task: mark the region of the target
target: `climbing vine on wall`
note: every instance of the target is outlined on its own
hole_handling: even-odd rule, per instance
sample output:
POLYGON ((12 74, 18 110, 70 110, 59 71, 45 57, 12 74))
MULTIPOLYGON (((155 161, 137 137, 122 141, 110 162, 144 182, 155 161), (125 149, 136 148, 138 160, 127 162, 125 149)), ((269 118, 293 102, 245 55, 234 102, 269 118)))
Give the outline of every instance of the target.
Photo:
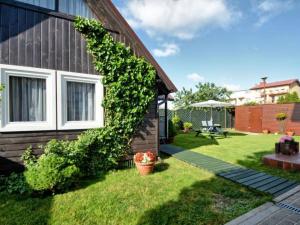
POLYGON ((103 106, 105 110, 105 128, 87 130, 75 141, 62 141, 52 140, 45 147, 44 154, 39 158, 32 157, 26 152, 25 162, 26 168, 25 175, 27 183, 35 190, 50 190, 65 189, 71 183, 79 177, 94 174, 102 170, 107 170, 113 167, 118 159, 123 156, 130 147, 130 142, 138 126, 143 120, 145 114, 150 104, 154 99, 156 94, 155 90, 156 74, 154 67, 143 58, 140 58, 134 55, 131 49, 127 47, 122 43, 114 41, 110 34, 98 21, 86 19, 78 17, 75 21, 75 28, 82 33, 86 40, 88 51, 93 55, 95 68, 103 77, 102 81, 105 88, 105 97, 103 102, 103 106))

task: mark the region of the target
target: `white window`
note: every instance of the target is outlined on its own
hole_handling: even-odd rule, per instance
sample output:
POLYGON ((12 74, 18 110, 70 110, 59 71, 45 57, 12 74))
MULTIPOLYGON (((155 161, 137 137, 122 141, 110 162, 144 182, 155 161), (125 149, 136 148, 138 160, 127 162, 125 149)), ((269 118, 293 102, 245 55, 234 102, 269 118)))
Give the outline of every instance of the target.
POLYGON ((1 84, 5 86, 4 90, 1 96, 1 117, 0 132, 19 131, 50 130, 56 129, 56 105, 55 71, 51 70, 33 68, 29 67, 12 66, 0 64, 0 75, 1 84))
POLYGON ((97 75, 93 75, 73 73, 69 72, 58 71, 57 74, 58 111, 58 129, 66 130, 73 129, 83 129, 103 127, 103 110, 102 106, 103 94, 103 87, 101 83, 101 78, 97 75))

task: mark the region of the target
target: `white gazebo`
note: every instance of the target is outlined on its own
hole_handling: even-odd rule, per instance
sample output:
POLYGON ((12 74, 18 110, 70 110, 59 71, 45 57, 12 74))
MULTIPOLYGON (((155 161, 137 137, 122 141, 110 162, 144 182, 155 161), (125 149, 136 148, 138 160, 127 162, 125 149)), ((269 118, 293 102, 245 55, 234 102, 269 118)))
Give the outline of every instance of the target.
MULTIPOLYGON (((215 108, 224 108, 234 106, 234 105, 230 103, 217 101, 213 100, 207 100, 209 101, 205 101, 191 104, 192 107, 205 108, 210 108, 211 110, 211 121, 213 121, 212 109, 215 108)), ((225 112, 225 118, 226 117, 226 113, 225 112)), ((225 119, 226 122, 226 118, 225 119)))

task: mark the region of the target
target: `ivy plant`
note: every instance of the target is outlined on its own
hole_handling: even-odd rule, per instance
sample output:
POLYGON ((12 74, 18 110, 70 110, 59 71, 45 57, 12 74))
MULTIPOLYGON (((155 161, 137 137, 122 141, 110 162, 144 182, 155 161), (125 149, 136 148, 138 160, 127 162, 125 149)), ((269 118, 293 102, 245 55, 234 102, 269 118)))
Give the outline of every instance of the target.
POLYGON ((32 189, 40 191, 51 190, 64 189, 81 176, 93 175, 98 172, 112 168, 116 165, 118 159, 126 154, 129 149, 132 138, 142 121, 149 106, 154 99, 156 94, 155 88, 156 76, 156 71, 154 67, 143 58, 138 57, 134 55, 131 49, 122 43, 115 41, 108 31, 98 21, 77 17, 75 21, 75 27, 86 39, 88 51, 92 54, 96 71, 103 77, 102 81, 105 91, 103 106, 105 110, 105 127, 103 128, 89 130, 80 135, 76 141, 63 141, 51 140, 44 148, 44 154, 38 159, 30 156, 30 149, 26 152, 24 157, 26 166, 25 177, 32 189))

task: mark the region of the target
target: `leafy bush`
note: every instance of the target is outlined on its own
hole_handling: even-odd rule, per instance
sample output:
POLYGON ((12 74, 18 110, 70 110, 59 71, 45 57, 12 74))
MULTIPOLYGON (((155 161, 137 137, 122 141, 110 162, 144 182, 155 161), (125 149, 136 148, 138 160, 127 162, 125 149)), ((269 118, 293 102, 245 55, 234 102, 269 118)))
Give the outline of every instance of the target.
POLYGON ((296 103, 300 102, 300 99, 297 93, 298 92, 291 92, 293 93, 288 93, 284 95, 279 97, 277 103, 281 104, 292 103, 296 103))
POLYGON ((3 191, 7 192, 11 194, 19 194, 30 193, 31 191, 31 190, 26 182, 24 175, 21 173, 11 173, 8 177, 2 176, 0 176, 0 192, 3 191))
POLYGON ((36 159, 28 149, 23 157, 26 167, 25 175, 27 183, 33 190, 42 191, 49 190, 54 191, 58 190, 61 191, 65 190, 75 181, 80 177, 94 175, 101 171, 106 171, 114 167, 117 163, 118 159, 126 154, 130 148, 131 139, 135 133, 138 126, 142 122, 151 102, 155 99, 155 94, 156 71, 152 65, 143 58, 139 58, 133 54, 133 52, 123 44, 119 42, 115 42, 112 37, 107 31, 98 21, 80 18, 75 19, 75 28, 85 36, 89 52, 93 55, 95 68, 98 72, 104 76, 102 80, 105 90, 105 98, 102 105, 105 109, 105 127, 101 129, 95 129, 89 130, 80 135, 77 141, 61 141, 53 140, 46 144, 44 148, 44 153, 40 158, 36 159))
POLYGON ((287 120, 288 115, 286 113, 280 112, 282 113, 277 113, 275 116, 276 120, 281 121, 285 120, 286 118, 287 120))
POLYGON ((254 106, 258 105, 258 103, 253 101, 251 101, 246 103, 245 102, 244 106, 254 106))
POLYGON ((170 138, 171 136, 171 138, 176 136, 177 132, 173 123, 172 120, 168 120, 168 133, 170 138))
POLYGON ((172 121, 174 126, 177 131, 183 130, 184 126, 183 128, 183 122, 179 116, 177 115, 175 115, 172 119, 172 121))
POLYGON ((191 129, 192 127, 192 123, 188 122, 185 122, 184 125, 184 129, 191 129))
POLYGON ((0 175, 0 192, 7 190, 6 189, 6 177, 2 175, 0 175))
POLYGON ((58 155, 49 153, 51 154, 45 154, 41 156, 36 164, 28 164, 24 174, 27 182, 30 187, 34 190, 38 191, 42 191, 49 190, 54 192, 57 190, 62 191, 67 189, 74 180, 75 180, 79 173, 79 169, 75 165, 70 163, 67 158, 58 156, 58 155))

